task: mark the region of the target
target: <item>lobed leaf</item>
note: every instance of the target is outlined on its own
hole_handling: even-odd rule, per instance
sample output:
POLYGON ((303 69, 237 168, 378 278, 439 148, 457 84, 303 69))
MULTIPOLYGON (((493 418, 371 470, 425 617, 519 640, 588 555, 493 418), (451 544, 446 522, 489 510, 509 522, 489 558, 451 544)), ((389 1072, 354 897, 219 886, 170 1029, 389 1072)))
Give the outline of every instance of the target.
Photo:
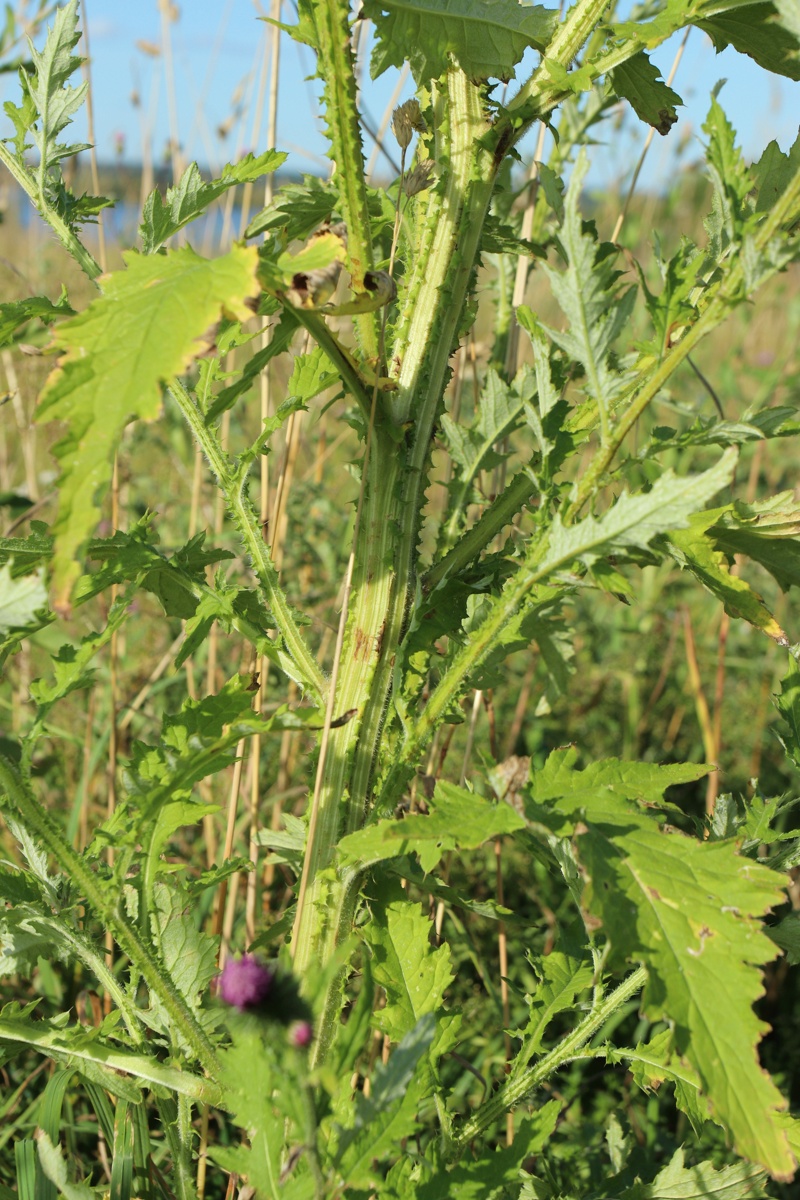
POLYGON ((611 72, 611 83, 617 95, 629 102, 637 116, 655 129, 662 135, 666 135, 677 120, 676 108, 683 104, 679 95, 661 79, 659 70, 653 65, 644 52, 639 52, 611 72))
POLYGON ((364 0, 363 13, 375 21, 376 39, 371 66, 372 77, 376 78, 390 66, 401 67, 408 57, 418 85, 440 76, 454 60, 470 78, 509 80, 526 50, 531 47, 544 53, 558 23, 558 12, 540 5, 520 4, 515 0, 364 0))
POLYGON ((643 998, 643 1013, 653 1021, 669 1018, 674 1024, 677 1050, 696 1068, 711 1114, 731 1132, 737 1152, 781 1179, 792 1178, 796 1164, 778 1117, 786 1102, 758 1062, 757 1045, 767 1028, 751 1008, 763 992, 760 967, 775 956, 775 947, 764 931, 760 917, 784 902, 783 877, 739 853, 734 841, 698 841, 674 830, 665 832, 653 807, 658 792, 681 777, 705 771, 685 765, 667 767, 611 761, 577 771, 573 748, 552 754, 543 772, 532 774, 532 811, 553 815, 558 833, 570 835, 583 875, 582 904, 589 922, 602 925, 610 944, 609 966, 638 962, 647 966, 648 980, 643 998))
POLYGON ((235 164, 226 164, 218 178, 205 183, 195 162, 186 168, 177 184, 168 188, 164 200, 157 188, 150 194, 145 202, 139 229, 144 254, 151 254, 178 231, 194 220, 230 188, 239 184, 252 182, 277 169, 287 158, 286 154, 273 149, 256 156, 250 152, 235 164))
POLYGON ((213 342, 213 325, 225 311, 244 321, 250 314, 245 301, 257 293, 257 250, 237 246, 228 255, 212 261, 203 259, 187 246, 166 256, 141 257, 129 251, 125 256, 126 269, 104 277, 104 293, 81 314, 56 328, 55 344, 66 353, 46 383, 37 419, 65 421, 69 432, 53 449, 61 468, 54 568, 55 606, 68 610, 71 590, 79 569, 74 559, 97 520, 101 499, 110 481, 113 454, 125 425, 136 418, 153 419, 160 408, 160 383, 183 370, 213 342))

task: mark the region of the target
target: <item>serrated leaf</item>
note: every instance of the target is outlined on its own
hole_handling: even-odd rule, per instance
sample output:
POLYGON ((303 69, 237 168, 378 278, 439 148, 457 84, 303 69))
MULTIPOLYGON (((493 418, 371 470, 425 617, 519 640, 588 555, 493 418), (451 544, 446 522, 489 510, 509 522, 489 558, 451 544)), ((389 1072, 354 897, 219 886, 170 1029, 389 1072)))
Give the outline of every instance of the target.
POLYGON ((635 1185, 618 1194, 618 1200, 699 1200, 704 1197, 710 1200, 758 1200, 766 1195, 764 1173, 756 1165, 745 1163, 739 1163, 717 1170, 711 1162, 705 1162, 685 1167, 683 1149, 678 1149, 671 1160, 650 1183, 635 1185))
POLYGON ((365 0, 363 14, 374 19, 377 39, 371 63, 371 74, 374 79, 391 66, 401 67, 405 58, 409 59, 417 83, 424 83, 441 75, 450 65, 450 55, 470 78, 508 80, 525 52, 530 47, 544 53, 558 23, 557 11, 538 5, 520 4, 515 0, 365 0))
POLYGON ((775 704, 788 727, 788 736, 786 749, 796 764, 800 766, 800 667, 793 653, 788 656, 788 670, 781 682, 781 689, 780 694, 774 697, 775 704))
POLYGON ((66 608, 78 568, 73 559, 96 523, 101 499, 110 481, 112 456, 125 425, 136 418, 152 419, 159 413, 161 382, 182 371, 213 341, 213 325, 224 311, 244 321, 250 314, 244 301, 258 292, 256 249, 238 247, 222 258, 206 261, 186 246, 165 256, 142 257, 131 252, 124 254, 126 269, 105 277, 104 294, 79 315, 55 329, 55 344, 67 352, 44 386, 37 419, 66 421, 69 431, 53 450, 61 466, 54 577, 57 607, 66 608))
POLYGON ((40 569, 17 578, 12 577, 11 568, 6 564, 0 568, 0 634, 16 629, 24 629, 34 622, 37 614, 47 610, 48 604, 47 592, 44 582, 44 572, 40 569))
POLYGON ((599 246, 595 239, 583 232, 579 203, 584 179, 588 170, 588 158, 582 150, 572 175, 566 197, 564 218, 558 237, 568 264, 565 271, 543 266, 559 306, 570 323, 567 331, 546 326, 550 338, 568 355, 582 366, 586 375, 585 387, 588 394, 597 404, 605 422, 627 383, 626 375, 610 365, 609 356, 613 345, 629 318, 636 295, 635 287, 622 292, 607 248, 599 246))
POLYGON ((783 153, 775 140, 769 143, 757 163, 753 165, 752 172, 757 193, 755 212, 768 212, 783 193, 800 168, 800 135, 798 135, 787 154, 783 153))
POLYGON ((563 526, 558 513, 553 522, 547 551, 540 570, 554 570, 578 559, 587 564, 614 547, 647 547, 657 534, 687 527, 692 515, 705 505, 720 489, 730 483, 737 458, 737 451, 732 448, 725 452, 714 466, 702 474, 680 478, 668 470, 658 479, 649 492, 631 495, 625 491, 610 509, 599 519, 591 516, 570 526, 563 526))
POLYGON ((800 541, 797 536, 800 531, 800 509, 791 493, 783 493, 752 505, 737 502, 730 508, 725 510, 718 521, 708 530, 715 546, 731 557, 737 554, 743 554, 760 563, 776 580, 783 591, 800 584, 800 541))
POLYGON ((730 45, 739 52, 748 56, 767 71, 800 81, 800 43, 784 24, 777 23, 775 5, 758 2, 738 7, 734 11, 707 18, 693 20, 692 23, 709 34, 718 53, 730 45))
POLYGON ((442 418, 442 429, 447 446, 456 468, 456 477, 451 485, 452 501, 452 513, 448 526, 448 537, 454 539, 473 490, 473 482, 482 470, 489 470, 500 464, 504 457, 495 447, 517 428, 527 402, 532 399, 535 388, 535 380, 529 369, 523 368, 510 386, 503 381, 495 370, 490 369, 479 399, 474 419, 470 426, 458 423, 446 412, 442 418))
POLYGON ((388 1037, 398 1042, 415 1027, 420 1018, 441 1008, 445 989, 453 979, 449 947, 445 944, 434 950, 430 943, 431 924, 419 905, 405 899, 399 885, 393 885, 383 893, 391 897, 388 902, 375 904, 372 921, 366 926, 365 935, 373 956, 373 978, 386 992, 386 1005, 376 1013, 377 1025, 388 1037))
POLYGON ((530 1013, 527 1024, 518 1034, 524 1041, 514 1064, 514 1070, 522 1069, 533 1055, 540 1052, 547 1028, 555 1016, 574 1007, 577 997, 592 984, 594 972, 591 962, 581 953, 555 949, 549 954, 530 961, 539 981, 536 991, 528 998, 530 1013))
POLYGON ((58 1194, 66 1200, 96 1200, 95 1190, 83 1184, 69 1182, 66 1162, 62 1154, 60 1146, 54 1144, 44 1130, 38 1129, 36 1137, 39 1162, 46 1178, 57 1188, 58 1194))
POLYGON ((446 781, 438 781, 433 796, 429 802, 429 815, 413 814, 401 820, 384 820, 341 838, 338 851, 344 860, 366 865, 415 852, 419 854, 423 868, 429 872, 447 850, 476 848, 490 839, 525 827, 525 821, 507 804, 493 804, 473 793, 446 781))
POLYGON ((660 72, 650 61, 645 53, 639 52, 611 72, 612 86, 619 97, 628 101, 638 117, 665 136, 677 120, 676 107, 682 105, 682 99, 661 79, 660 72))
POLYGON ((0 304, 0 346, 6 346, 15 341, 14 335, 16 331, 33 320, 37 320, 47 325, 58 319, 75 315, 67 299, 66 293, 62 288, 62 294, 55 303, 41 295, 18 301, 0 304))
POLYGON ((767 1027, 752 1012, 752 1005, 764 993, 759 967, 774 957, 775 947, 762 928, 760 917, 784 902, 783 877, 738 852, 735 842, 698 841, 675 831, 665 833, 654 810, 630 798, 638 794, 650 800, 673 779, 674 768, 611 761, 583 772, 575 769, 575 751, 556 751, 540 785, 540 773, 533 774, 532 797, 548 811, 568 818, 560 833, 569 832, 584 876, 582 905, 593 921, 600 921, 610 943, 609 966, 641 961, 647 967, 648 979, 643 998, 643 1011, 653 1022, 668 1017, 675 1025, 676 1048, 697 1070, 712 1115, 731 1132, 738 1153, 768 1170, 775 1178, 791 1178, 796 1164, 776 1115, 786 1106, 782 1096, 758 1062, 757 1045, 767 1027), (601 787, 602 777, 614 779, 601 787))
POLYGON ((151 254, 174 234, 195 219, 228 189, 242 183, 252 182, 277 169, 287 158, 286 154, 273 149, 256 156, 250 153, 234 164, 226 164, 218 178, 204 182, 196 163, 191 163, 183 173, 177 185, 167 188, 166 196, 163 200, 157 188, 146 199, 139 229, 144 254, 151 254))
MULTIPOLYGON (((216 1020, 216 1013, 201 1013, 201 1002, 208 993, 209 983, 216 973, 218 938, 210 936, 198 929, 189 897, 171 883, 158 878, 153 887, 153 907, 149 914, 151 934, 163 967, 169 974, 175 986, 204 1024, 208 1017, 216 1020)), ((180 1033, 172 1027, 156 996, 151 993, 151 1006, 147 1014, 147 1021, 160 1031, 180 1040, 180 1033)))
POLYGON ((688 570, 714 595, 722 601, 725 610, 730 616, 743 619, 755 627, 760 629, 780 645, 785 646, 789 644, 785 633, 761 597, 745 580, 731 572, 726 556, 714 546, 713 535, 709 535, 708 529, 714 522, 716 514, 700 514, 691 519, 688 529, 671 531, 667 542, 678 552, 676 556, 679 563, 688 570))

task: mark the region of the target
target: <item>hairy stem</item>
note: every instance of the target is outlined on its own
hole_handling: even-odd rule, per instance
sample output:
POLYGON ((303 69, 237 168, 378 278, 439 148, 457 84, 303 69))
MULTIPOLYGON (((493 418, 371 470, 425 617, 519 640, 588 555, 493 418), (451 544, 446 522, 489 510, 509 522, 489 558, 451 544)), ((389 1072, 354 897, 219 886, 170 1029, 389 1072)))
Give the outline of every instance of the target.
POLYGON ((44 221, 52 228, 62 245, 89 278, 94 281, 101 275, 102 269, 86 247, 80 241, 57 211, 48 205, 44 196, 40 196, 37 185, 28 172, 17 161, 0 140, 0 160, 27 194, 44 221))

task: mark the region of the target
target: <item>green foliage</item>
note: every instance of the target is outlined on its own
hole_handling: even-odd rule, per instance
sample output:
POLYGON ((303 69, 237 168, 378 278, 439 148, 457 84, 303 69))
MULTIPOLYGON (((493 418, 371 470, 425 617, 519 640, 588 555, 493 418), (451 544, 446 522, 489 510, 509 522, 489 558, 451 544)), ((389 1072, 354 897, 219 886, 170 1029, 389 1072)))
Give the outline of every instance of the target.
POLYGON ((450 0, 444 5, 425 0, 367 0, 364 13, 375 20, 378 37, 370 69, 374 79, 390 66, 400 66, 407 56, 417 82, 423 85, 447 69, 452 57, 464 73, 471 77, 508 79, 528 46, 543 52, 553 33, 557 20, 555 11, 539 5, 521 6, 510 0, 491 0, 483 5, 471 0, 450 0))
POLYGON ((254 293, 256 252, 239 248, 219 260, 207 261, 185 247, 164 258, 145 259, 129 253, 125 270, 108 277, 102 298, 95 300, 84 313, 58 327, 54 343, 66 353, 45 387, 39 414, 42 419, 67 421, 70 431, 54 450, 62 467, 59 517, 56 527, 59 535, 54 566, 55 605, 66 608, 78 570, 73 557, 96 523, 99 504, 111 478, 113 453, 125 425, 134 418, 154 419, 160 408, 160 383, 185 370, 213 341, 213 326, 223 311, 244 320, 248 314, 244 302, 254 293))
POLYGON ((367 0, 355 18, 348 0, 300 0, 291 34, 314 52, 333 175, 285 185, 246 230, 264 243, 206 258, 166 241, 285 162, 275 149, 248 155, 205 183, 196 164, 145 202, 139 252, 123 250, 124 267, 103 276, 77 234, 104 202, 71 194, 61 168, 79 149, 60 140, 79 107, 77 0, 70 0, 33 56, 0 158, 99 292, 55 291, 2 305, 0 343, 12 351, 50 326, 59 362, 46 380, 31 356, 41 420, 62 422, 56 518, 28 431, 4 435, 0 466, 12 526, 0 540, 0 652, 8 677, 0 752, 0 1063, 12 1086, 0 1102, 0 1198, 148 1200, 223 1200, 234 1176, 252 1199, 663 1200, 790 1196, 800 1147, 794 1092, 794 977, 800 946, 790 873, 800 865, 796 787, 800 753, 800 671, 793 651, 776 700, 778 740, 763 737, 779 659, 796 634, 783 594, 800 585, 799 516, 791 467, 799 310, 791 294, 800 246, 800 152, 771 144, 749 165, 716 89, 704 128, 711 198, 674 211, 646 249, 635 196, 610 243, 611 207, 585 193, 591 146, 607 141, 621 99, 652 129, 667 133, 681 103, 648 57, 669 36, 694 24, 776 73, 797 77, 798 24, 792 3, 660 0, 617 20, 619 5, 581 0, 566 11, 507 0, 367 0), (387 190, 366 178, 355 32, 374 22, 373 75, 409 62, 418 92, 393 118, 403 171, 387 190), (513 169, 532 123, 543 121, 538 163, 524 187, 513 169), (774 361, 761 367, 762 295, 772 296, 774 361), (99 528, 116 457, 115 528, 99 528))

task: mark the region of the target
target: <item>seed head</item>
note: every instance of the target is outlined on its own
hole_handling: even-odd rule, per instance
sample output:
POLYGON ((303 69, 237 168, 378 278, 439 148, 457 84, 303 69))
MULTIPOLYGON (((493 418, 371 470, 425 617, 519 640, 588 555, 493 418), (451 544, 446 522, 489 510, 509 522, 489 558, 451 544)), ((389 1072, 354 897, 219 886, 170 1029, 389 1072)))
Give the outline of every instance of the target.
POLYGON ((430 187, 433 182, 434 160, 429 158, 419 162, 403 181, 403 192, 410 197, 430 187))
POLYGON ((410 99, 395 109, 391 121, 391 127, 396 139, 402 150, 406 149, 410 143, 414 132, 423 132, 426 128, 418 100, 410 99))

